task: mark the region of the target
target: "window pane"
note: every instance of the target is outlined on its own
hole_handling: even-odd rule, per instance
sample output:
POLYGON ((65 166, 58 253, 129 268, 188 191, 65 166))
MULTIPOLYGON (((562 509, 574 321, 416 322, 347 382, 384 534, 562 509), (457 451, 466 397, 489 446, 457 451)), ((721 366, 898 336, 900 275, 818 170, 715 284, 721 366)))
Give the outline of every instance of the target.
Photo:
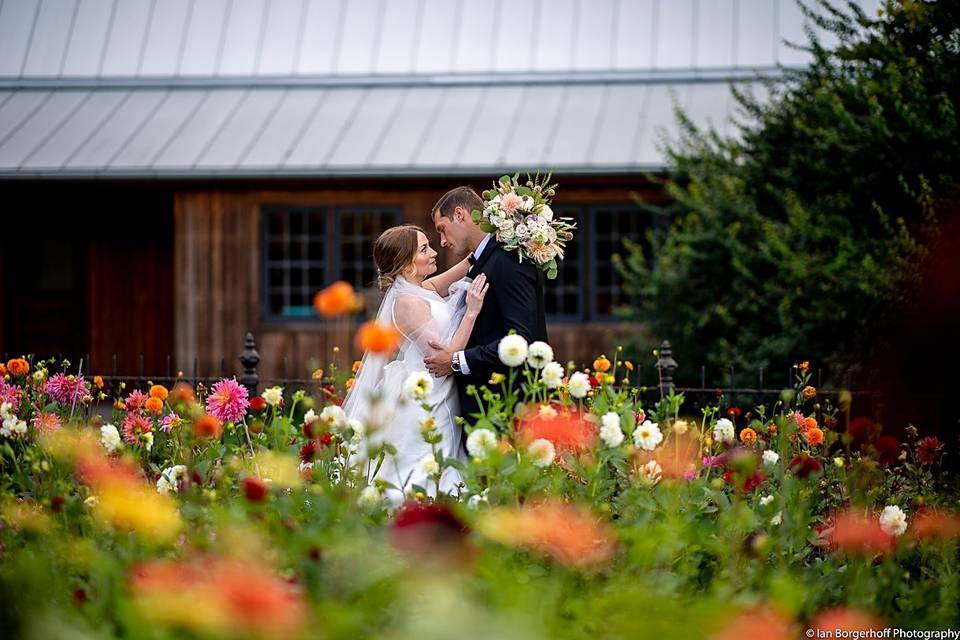
POLYGON ((591 207, 590 213, 593 230, 592 242, 594 250, 592 265, 593 303, 591 308, 594 319, 614 319, 616 309, 626 306, 629 302, 622 289, 622 279, 613 263, 612 257, 616 254, 625 256, 627 252, 623 240, 628 239, 642 246, 649 256, 649 246, 645 236, 652 222, 650 213, 632 205, 605 205, 591 207))
POLYGON ((574 238, 566 246, 564 259, 559 261, 557 278, 551 281, 547 279, 545 287, 545 305, 548 318, 552 321, 578 321, 583 319, 582 303, 583 299, 583 291, 582 284, 585 261, 582 249, 584 241, 582 225, 584 218, 581 206, 554 206, 555 216, 573 218, 579 228, 574 233, 574 238))

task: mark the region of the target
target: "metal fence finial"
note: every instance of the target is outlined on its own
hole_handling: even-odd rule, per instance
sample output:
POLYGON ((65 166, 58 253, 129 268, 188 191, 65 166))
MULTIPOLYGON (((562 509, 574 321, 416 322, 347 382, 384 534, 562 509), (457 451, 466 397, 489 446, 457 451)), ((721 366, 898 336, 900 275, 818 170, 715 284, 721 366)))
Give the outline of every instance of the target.
POLYGON ((257 395, 258 391, 259 377, 256 371, 257 366, 261 358, 255 347, 255 342, 252 332, 247 332, 244 343, 244 349, 239 356, 239 360, 243 368, 243 373, 241 382, 247 389, 250 397, 257 395))

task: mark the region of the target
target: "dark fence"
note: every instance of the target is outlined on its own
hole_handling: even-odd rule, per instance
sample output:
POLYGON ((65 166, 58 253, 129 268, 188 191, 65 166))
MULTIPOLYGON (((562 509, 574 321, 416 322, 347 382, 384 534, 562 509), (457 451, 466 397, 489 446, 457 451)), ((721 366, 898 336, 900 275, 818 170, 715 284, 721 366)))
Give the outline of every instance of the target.
MULTIPOLYGON (((657 377, 653 384, 643 385, 644 368, 638 364, 635 379, 639 384, 644 398, 654 401, 666 395, 672 390, 686 396, 688 407, 698 408, 715 403, 722 396, 725 404, 749 407, 755 404, 762 404, 794 385, 796 371, 792 365, 786 368, 782 386, 764 387, 765 377, 769 380, 769 373, 760 367, 756 373, 757 386, 737 385, 734 369, 729 368, 721 384, 708 384, 706 366, 700 366, 700 386, 682 386, 675 385, 674 378, 678 366, 669 341, 663 341, 654 368, 657 377)), ((234 375, 232 368, 228 370, 226 358, 221 358, 219 375, 199 376, 199 360, 194 358, 190 372, 174 370, 171 356, 167 356, 165 373, 158 372, 148 373, 144 371, 144 357, 139 355, 139 375, 118 375, 117 356, 113 355, 109 375, 103 375, 103 368, 99 367, 94 373, 100 373, 106 382, 145 383, 149 381, 157 383, 171 383, 183 381, 193 384, 211 384, 225 376, 234 375)), ((261 378, 257 369, 261 359, 252 333, 247 333, 242 350, 237 357, 242 368, 240 380, 252 396, 257 394, 262 386, 274 384, 298 386, 306 388, 317 387, 330 381, 307 378, 289 377, 286 360, 282 360, 281 377, 261 378)), ((873 390, 847 390, 822 388, 822 370, 816 367, 812 373, 819 398, 836 398, 842 392, 850 393, 859 412, 877 418, 882 410, 882 394, 873 390)), ((88 373, 90 360, 88 354, 85 360, 80 360, 77 373, 88 373)), ((742 373, 741 380, 748 374, 742 373)))

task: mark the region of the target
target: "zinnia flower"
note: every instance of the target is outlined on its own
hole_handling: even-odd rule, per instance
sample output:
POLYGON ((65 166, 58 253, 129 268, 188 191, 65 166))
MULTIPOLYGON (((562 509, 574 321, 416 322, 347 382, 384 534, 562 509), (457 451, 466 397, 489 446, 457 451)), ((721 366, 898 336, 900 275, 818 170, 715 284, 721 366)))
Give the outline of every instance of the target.
POLYGON ((125 441, 132 445, 142 444, 146 442, 145 436, 152 433, 153 421, 141 413, 131 412, 127 414, 121 425, 125 441))
POLYGON ((0 378, 0 404, 5 403, 9 403, 11 408, 10 411, 15 414, 19 409, 20 405, 20 387, 10 384, 0 378))
POLYGON ((716 423, 713 430, 714 439, 720 442, 733 442, 735 439, 735 431, 733 423, 728 418, 719 418, 716 423))
POLYGON ((906 531, 907 525, 907 520, 906 515, 900 507, 895 505, 888 505, 883 510, 880 516, 879 521, 882 530, 889 535, 898 536, 902 535, 906 531))
POLYGON ((600 437, 606 446, 613 448, 620 446, 624 439, 624 434, 620 424, 620 416, 614 412, 608 412, 602 417, 601 422, 600 437))
POLYGON ((534 466, 541 467, 546 467, 552 464, 556 456, 555 446, 549 440, 542 438, 532 441, 526 449, 534 466))
POLYGON ((87 390, 83 376, 78 376, 59 374, 55 374, 46 382, 45 391, 53 401, 64 406, 71 406, 80 403, 87 390))
POLYGON ((400 342, 402 335, 391 325, 379 323, 375 321, 369 321, 360 326, 356 334, 356 342, 360 349, 366 352, 381 355, 392 353, 400 342))
POLYGON ((149 390, 148 394, 150 397, 157 398, 161 400, 165 400, 168 396, 169 392, 163 385, 155 384, 149 390))
POLYGON ((125 406, 128 411, 141 411, 146 405, 148 397, 139 390, 133 390, 125 400, 125 406))
POLYGON ((150 412, 156 415, 158 415, 162 412, 163 408, 163 401, 156 397, 151 397, 147 399, 145 407, 150 412))
POLYGON ((536 369, 542 368, 549 363, 553 361, 554 355, 553 349, 547 343, 540 341, 536 341, 529 345, 527 361, 530 366, 536 369))
POLYGON ((740 439, 742 443, 749 446, 755 443, 757 439, 757 435, 754 429, 747 427, 742 430, 740 434, 740 439))
POLYGON ((813 427, 803 434, 804 438, 810 446, 815 447, 823 443, 824 441, 824 434, 822 430, 817 427, 813 427))
POLYGON ((419 402, 424 401, 433 389, 433 378, 428 373, 420 371, 415 371, 407 376, 403 383, 402 388, 404 396, 412 401, 419 402))
POLYGON ((944 446, 942 442, 935 437, 926 437, 919 441, 916 448, 917 460, 923 465, 930 465, 935 463, 939 458, 944 446))
POLYGON ((219 438, 222 431, 222 423, 216 416, 209 414, 203 414, 192 423, 193 432, 198 438, 211 439, 219 438))
POLYGON ((559 387, 562 382, 564 371, 563 367, 558 362, 551 362, 546 364, 541 371, 541 379, 546 387, 549 389, 555 389, 559 387))
POLYGON ((585 374, 579 371, 572 374, 569 379, 567 387, 571 396, 580 399, 584 398, 591 389, 590 378, 585 374))
POLYGON ((499 343, 498 348, 499 359, 502 363, 510 367, 517 367, 523 364, 528 355, 528 345, 526 339, 517 334, 506 335, 499 343))
POLYGON ((651 451, 655 449, 663 440, 663 435, 656 423, 646 420, 634 430, 633 437, 635 445, 643 449, 651 451))
POLYGON ((485 459, 489 453, 497 447, 497 439, 494 433, 488 429, 481 428, 479 429, 474 429, 469 435, 467 439, 466 446, 468 452, 473 458, 485 459))
POLYGON ((314 298, 314 307, 317 313, 327 318, 334 317, 358 310, 361 305, 361 300, 356 294, 352 286, 347 281, 337 281, 316 294, 314 298))
POLYGON ((49 434, 55 432, 60 428, 61 424, 58 414, 41 412, 34 417, 31 423, 34 428, 40 433, 49 434))
POLYGON ((243 418, 249 405, 247 388, 238 383, 235 378, 221 380, 215 384, 207 401, 206 408, 209 413, 221 422, 238 422, 243 418))

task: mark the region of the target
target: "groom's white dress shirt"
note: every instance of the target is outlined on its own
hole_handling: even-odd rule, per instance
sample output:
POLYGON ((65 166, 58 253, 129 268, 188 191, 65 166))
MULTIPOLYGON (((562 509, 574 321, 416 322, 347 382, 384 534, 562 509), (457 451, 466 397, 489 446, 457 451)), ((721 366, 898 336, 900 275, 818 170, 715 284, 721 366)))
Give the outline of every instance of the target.
MULTIPOLYGON (((480 242, 473 253, 474 260, 478 260, 489 241, 492 236, 488 233, 480 242)), ((470 375, 470 369, 467 360, 466 360, 464 351, 457 351, 457 357, 459 361, 462 373, 466 375, 470 375)))

